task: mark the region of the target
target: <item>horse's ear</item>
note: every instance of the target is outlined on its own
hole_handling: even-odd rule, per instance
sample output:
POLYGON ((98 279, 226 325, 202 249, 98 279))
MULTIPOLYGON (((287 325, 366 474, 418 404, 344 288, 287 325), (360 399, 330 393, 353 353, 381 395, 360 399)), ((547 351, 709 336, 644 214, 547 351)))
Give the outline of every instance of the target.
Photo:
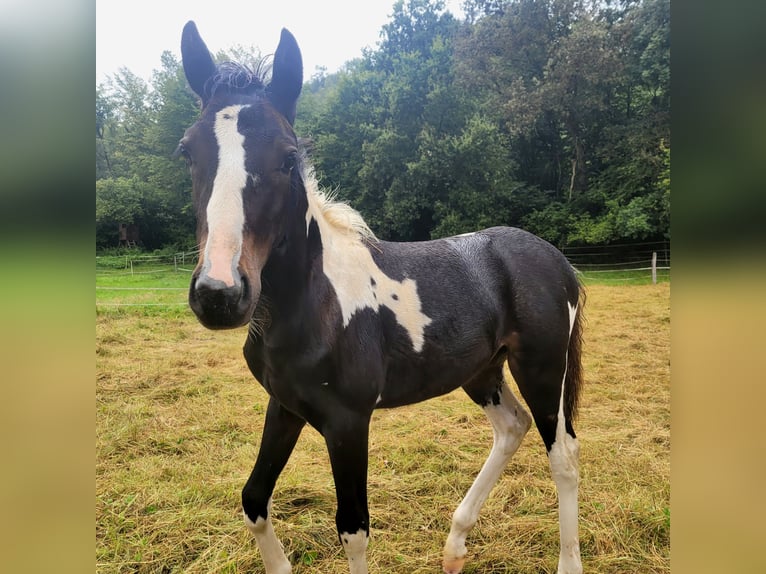
POLYGON ((208 49, 201 37, 194 22, 189 20, 183 28, 181 44, 181 49, 183 66, 186 77, 193 91, 202 98, 204 106, 206 98, 204 92, 205 82, 216 73, 216 66, 208 49))
POLYGON ((294 37, 288 30, 283 28, 281 34, 280 41, 275 53, 272 71, 272 79, 268 89, 269 98, 273 104, 288 120, 292 124, 295 120, 297 100, 302 88, 303 78, 303 68, 301 52, 294 37))

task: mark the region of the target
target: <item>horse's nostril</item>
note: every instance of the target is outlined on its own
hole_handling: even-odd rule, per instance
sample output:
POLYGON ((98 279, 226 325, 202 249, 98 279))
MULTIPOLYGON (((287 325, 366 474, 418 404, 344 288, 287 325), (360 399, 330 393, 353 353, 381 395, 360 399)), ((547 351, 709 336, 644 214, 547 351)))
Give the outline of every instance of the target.
POLYGON ((241 294, 240 299, 245 299, 243 300, 249 299, 250 293, 250 286, 249 281, 245 275, 240 275, 241 294))
POLYGON ((206 291, 213 292, 224 292, 231 289, 238 289, 238 285, 229 286, 223 281, 211 278, 207 275, 201 275, 194 281, 194 289, 198 292, 206 291))

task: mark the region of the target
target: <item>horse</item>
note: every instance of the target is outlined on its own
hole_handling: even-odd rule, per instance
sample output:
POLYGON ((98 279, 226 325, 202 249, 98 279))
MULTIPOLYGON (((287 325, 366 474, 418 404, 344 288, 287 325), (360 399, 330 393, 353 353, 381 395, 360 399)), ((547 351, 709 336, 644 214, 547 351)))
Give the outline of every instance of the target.
POLYGON ((390 242, 378 239, 357 211, 322 190, 293 127, 303 80, 302 55, 294 36, 283 28, 269 72, 229 62, 216 65, 193 20, 182 31, 182 64, 188 84, 200 99, 200 118, 185 131, 176 150, 189 164, 200 254, 189 284, 189 305, 202 325, 212 330, 248 327, 243 352, 249 370, 269 395, 259 453, 241 495, 243 520, 257 542, 267 574, 287 574, 293 569, 273 529, 271 508, 274 486, 307 422, 323 436, 329 455, 337 499, 335 523, 351 574, 365 574, 370 527, 367 494, 369 424, 374 410, 416 403, 461 388, 485 412, 494 431, 490 455, 452 516, 441 565, 446 574, 459 574, 467 558, 466 539, 488 495, 534 421, 545 446, 558 495, 560 536, 559 574, 582 573, 578 534, 579 445, 573 426, 582 385, 581 352, 583 289, 569 261, 551 244, 518 228, 496 227, 462 235, 421 242, 390 242), (513 394, 502 374, 506 362, 531 415, 513 394))

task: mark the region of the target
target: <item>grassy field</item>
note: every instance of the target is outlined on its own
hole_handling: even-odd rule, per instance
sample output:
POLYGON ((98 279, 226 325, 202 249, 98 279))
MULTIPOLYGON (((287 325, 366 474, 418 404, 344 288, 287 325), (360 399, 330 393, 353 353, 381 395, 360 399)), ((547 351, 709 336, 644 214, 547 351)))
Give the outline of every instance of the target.
MULTIPOLYGON (((240 353, 246 330, 212 332, 200 327, 184 303, 189 272, 130 273, 123 268, 97 272, 96 357, 97 368, 96 491, 96 557, 98 573, 263 572, 259 553, 242 523, 238 496, 255 460, 267 396, 250 375, 240 353)), ((584 568, 588 573, 669 573, 670 491, 670 285, 607 285, 587 276, 588 293, 585 357, 586 383, 577 430, 581 443, 580 533, 584 568)), ((451 515, 490 451, 492 431, 482 412, 459 391, 423 404, 375 413, 371 430, 369 487, 372 535, 368 555, 371 572, 440 572, 441 553, 451 515)), ((469 554, 465 572, 493 574, 555 572, 558 552, 556 497, 541 439, 531 431, 490 497, 468 541, 469 554)), ((347 565, 334 529, 335 500, 329 464, 321 436, 307 427, 273 495, 275 527, 297 572, 347 573, 347 565)))

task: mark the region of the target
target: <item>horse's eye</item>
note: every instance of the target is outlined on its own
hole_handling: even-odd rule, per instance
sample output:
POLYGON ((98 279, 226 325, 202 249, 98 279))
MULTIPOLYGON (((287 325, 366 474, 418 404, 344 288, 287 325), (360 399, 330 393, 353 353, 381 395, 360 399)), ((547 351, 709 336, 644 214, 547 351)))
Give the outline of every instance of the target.
POLYGON ((297 151, 293 150, 286 155, 281 166, 277 169, 285 174, 289 174, 295 166, 297 162, 297 151))

